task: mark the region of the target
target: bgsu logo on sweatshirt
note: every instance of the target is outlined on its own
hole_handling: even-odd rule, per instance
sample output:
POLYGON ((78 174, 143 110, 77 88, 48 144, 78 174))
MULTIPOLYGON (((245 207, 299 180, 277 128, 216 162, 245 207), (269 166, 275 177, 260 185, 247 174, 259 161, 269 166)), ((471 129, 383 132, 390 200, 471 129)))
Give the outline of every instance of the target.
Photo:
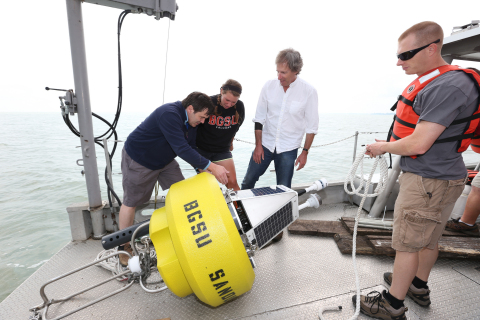
POLYGON ((236 118, 235 115, 231 116, 221 117, 223 116, 210 115, 209 121, 208 124, 211 125, 215 125, 218 127, 229 127, 238 123, 238 119, 234 119, 236 118))

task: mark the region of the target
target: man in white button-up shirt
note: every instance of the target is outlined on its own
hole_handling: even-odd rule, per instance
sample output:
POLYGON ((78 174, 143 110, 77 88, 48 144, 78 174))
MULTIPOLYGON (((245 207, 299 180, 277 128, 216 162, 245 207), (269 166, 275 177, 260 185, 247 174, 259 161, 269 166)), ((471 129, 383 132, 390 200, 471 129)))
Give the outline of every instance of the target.
POLYGON ((254 187, 260 176, 264 174, 272 160, 274 161, 277 181, 277 185, 283 185, 290 188, 295 165, 298 171, 305 166, 309 149, 317 132, 319 119, 318 112, 318 98, 316 89, 298 76, 302 68, 303 63, 300 53, 290 48, 281 51, 277 56, 276 60, 278 79, 267 81, 262 90, 259 99, 254 120, 256 145, 242 184, 242 189, 250 189, 254 187), (306 137, 304 147, 297 159, 298 152, 305 133, 306 137))

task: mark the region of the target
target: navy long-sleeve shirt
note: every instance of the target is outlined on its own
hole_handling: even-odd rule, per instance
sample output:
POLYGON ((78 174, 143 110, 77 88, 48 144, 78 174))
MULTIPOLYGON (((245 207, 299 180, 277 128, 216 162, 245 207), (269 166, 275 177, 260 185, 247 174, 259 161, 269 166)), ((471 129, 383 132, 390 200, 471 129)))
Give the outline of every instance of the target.
POLYGON ((189 125, 187 115, 181 101, 172 103, 168 103, 159 107, 142 122, 128 137, 125 143, 125 149, 127 153, 133 160, 151 170, 157 170, 163 168, 174 159, 177 155, 191 165, 198 168, 205 169, 210 165, 210 161, 201 156, 195 149, 196 133, 197 128, 189 125))

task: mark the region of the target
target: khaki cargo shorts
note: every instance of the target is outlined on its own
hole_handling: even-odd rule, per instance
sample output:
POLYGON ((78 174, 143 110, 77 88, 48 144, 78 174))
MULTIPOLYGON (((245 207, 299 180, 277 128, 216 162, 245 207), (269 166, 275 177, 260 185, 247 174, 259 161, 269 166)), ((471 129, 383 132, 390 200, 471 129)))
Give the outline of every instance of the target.
POLYGON ((427 178, 408 172, 404 172, 399 178, 400 190, 395 204, 392 243, 392 248, 399 251, 410 252, 417 252, 424 248, 434 249, 441 236, 452 211, 456 201, 463 191, 466 180, 466 178, 457 180, 443 180, 427 178))
POLYGON ((122 153, 121 169, 122 173, 123 197, 123 204, 129 207, 135 207, 150 200, 156 182, 158 181, 163 190, 169 189, 171 185, 185 179, 176 160, 172 161, 163 168, 158 170, 151 170, 134 161, 123 148, 122 153))

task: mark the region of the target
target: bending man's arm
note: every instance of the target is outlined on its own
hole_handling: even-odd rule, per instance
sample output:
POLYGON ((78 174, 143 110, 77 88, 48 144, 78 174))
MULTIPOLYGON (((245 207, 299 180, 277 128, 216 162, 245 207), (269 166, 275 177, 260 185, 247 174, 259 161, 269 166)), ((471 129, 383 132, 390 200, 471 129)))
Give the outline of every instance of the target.
POLYGON ((417 124, 413 134, 400 140, 390 142, 386 142, 382 140, 375 140, 378 142, 368 145, 366 154, 374 157, 387 152, 403 156, 420 155, 428 151, 434 143, 446 128, 445 126, 432 122, 422 121, 417 124))
MULTIPOLYGON (((296 171, 301 170, 305 165, 307 161, 308 151, 302 150, 301 154, 300 154, 296 160, 295 165, 296 167, 298 164, 298 168, 296 170, 296 171)), ((309 150, 313 142, 315 135, 316 134, 311 133, 307 133, 306 136, 305 140, 304 149, 305 149, 309 150)))
POLYGON ((225 185, 228 183, 228 179, 227 175, 229 172, 225 167, 218 165, 217 165, 212 162, 211 162, 209 166, 207 167, 207 171, 210 171, 216 178, 219 182, 225 185))
POLYGON ((230 173, 223 167, 215 164, 204 158, 195 150, 193 146, 188 143, 181 128, 184 125, 181 118, 177 114, 173 113, 172 115, 162 117, 159 121, 159 125, 162 129, 162 131, 167 141, 175 153, 181 158, 194 167, 210 171, 220 183, 225 184, 228 182, 227 173, 230 173))

